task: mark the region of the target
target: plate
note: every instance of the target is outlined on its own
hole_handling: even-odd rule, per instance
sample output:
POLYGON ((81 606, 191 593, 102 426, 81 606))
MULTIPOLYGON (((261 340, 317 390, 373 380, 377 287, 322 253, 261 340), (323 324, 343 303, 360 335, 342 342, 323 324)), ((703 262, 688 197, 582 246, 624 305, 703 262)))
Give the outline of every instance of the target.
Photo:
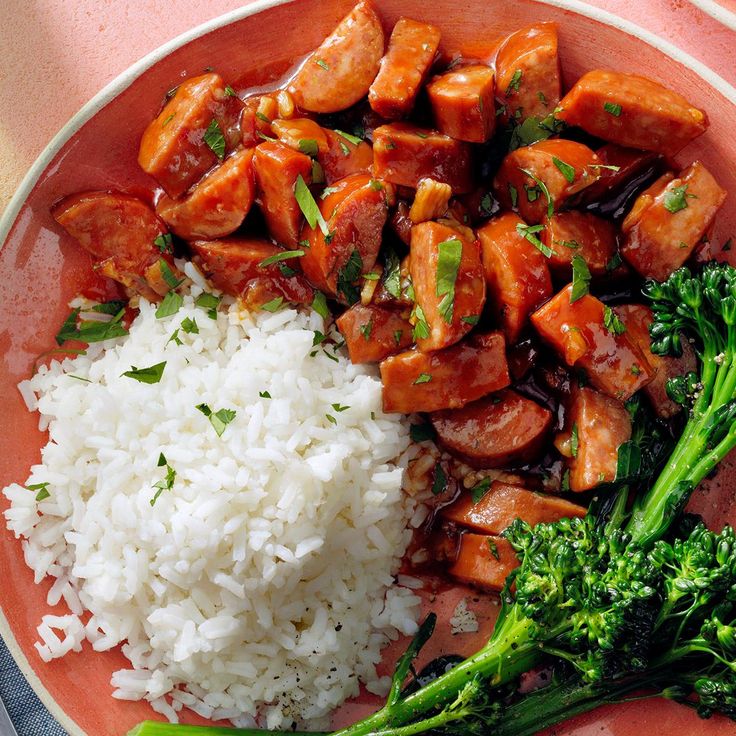
POLYGON ((691 3, 732 30, 736 31, 736 0, 722 0, 720 3, 715 0, 690 0, 691 3))
MULTIPOLYGON (((4 420, 0 441, 0 485, 25 479, 45 440, 33 415, 27 412, 15 385, 31 371, 36 357, 53 346, 53 336, 67 312, 68 300, 91 285, 90 259, 70 238, 62 236, 49 215, 49 207, 62 196, 79 190, 116 188, 134 192, 152 184, 135 162, 140 135, 160 104, 164 93, 184 78, 211 66, 236 88, 272 85, 287 73, 295 61, 316 47, 351 6, 351 0, 267 0, 219 17, 166 44, 131 67, 82 108, 51 142, 26 176, 0 223, 0 412, 4 420)), ((596 65, 624 71, 644 73, 677 90, 710 115, 711 129, 677 157, 684 163, 700 158, 718 177, 722 185, 736 197, 736 154, 731 135, 736 126, 736 90, 698 61, 639 27, 575 0, 434 0, 375 0, 387 27, 403 15, 438 24, 443 32, 443 49, 480 57, 492 47, 495 38, 535 21, 554 20, 560 23, 560 55, 567 85, 596 65)), ((33 646, 40 617, 49 611, 45 601, 50 582, 34 585, 31 572, 24 564, 21 545, 3 527, 0 531, 0 633, 42 701, 72 736, 122 736, 138 721, 156 716, 145 702, 116 701, 111 697, 110 674, 128 663, 119 652, 95 653, 89 648, 46 665, 41 662, 33 646)), ((700 721, 690 710, 664 701, 645 701, 599 711, 564 725, 556 733, 574 736, 633 736, 654 731, 661 735, 715 736, 736 728, 725 720, 700 721)), ((425 653, 425 660, 443 652, 471 653, 488 633, 498 608, 491 599, 461 587, 440 589, 426 605, 439 612, 438 634, 425 653), (478 635, 450 636, 448 620, 458 601, 465 596, 481 623, 478 635)), ((724 470, 694 501, 709 522, 736 520, 730 488, 736 475, 727 460, 724 470)), ((365 694, 336 714, 336 726, 368 713, 378 701, 365 694)), ((736 229, 736 207, 722 211, 713 237, 725 241, 736 229)), ((402 643, 387 650, 384 662, 391 663, 402 643)), ((0 512, 8 506, 2 498, 0 512)))

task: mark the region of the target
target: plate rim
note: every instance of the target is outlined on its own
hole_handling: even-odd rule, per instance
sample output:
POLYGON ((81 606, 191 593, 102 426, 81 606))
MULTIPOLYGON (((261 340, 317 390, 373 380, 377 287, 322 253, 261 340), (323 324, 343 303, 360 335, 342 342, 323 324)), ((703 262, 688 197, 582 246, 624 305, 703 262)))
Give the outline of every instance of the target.
POLYGON ((714 0, 690 0, 690 3, 716 20, 729 29, 736 31, 736 13, 726 8, 714 0))
MULTIPOLYGON (((120 73, 91 98, 64 124, 43 149, 25 174, 0 217, 0 250, 4 246, 24 204, 42 175, 59 152, 77 131, 105 106, 111 102, 152 66, 186 44, 220 28, 278 6, 298 2, 298 0, 256 0, 248 5, 227 12, 206 21, 180 34, 154 49, 120 73)), ((635 23, 604 9, 589 5, 583 0, 532 0, 538 4, 560 8, 615 28, 648 44, 694 72, 736 106, 736 88, 705 64, 669 41, 635 23)), ((3 611, 0 606, 0 634, 19 669, 39 699, 61 726, 72 736, 94 736, 85 732, 63 709, 46 688, 20 647, 3 611)), ((705 0, 690 0, 699 8, 709 3, 705 0)), ((736 29, 736 15, 733 20, 736 29)))

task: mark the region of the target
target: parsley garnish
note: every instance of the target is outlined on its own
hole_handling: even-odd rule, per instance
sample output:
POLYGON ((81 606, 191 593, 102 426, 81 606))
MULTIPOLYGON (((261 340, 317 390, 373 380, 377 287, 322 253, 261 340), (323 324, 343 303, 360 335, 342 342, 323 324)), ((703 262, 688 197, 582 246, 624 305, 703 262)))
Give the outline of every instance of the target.
POLYGON ((385 255, 385 265, 382 278, 382 282, 384 287, 389 294, 395 298, 399 298, 401 293, 400 261, 397 255, 393 249, 387 248, 385 255))
POLYGON ((203 140, 221 162, 224 159, 225 147, 225 139, 221 129, 217 121, 213 118, 204 134, 203 140))
POLYGON ((428 338, 430 333, 429 327, 422 309, 418 304, 415 304, 413 311, 414 315, 416 318, 416 322, 413 329, 413 339, 415 340, 428 338))
POLYGON ((190 334, 199 334, 199 329, 197 324, 196 319, 191 319, 188 317, 183 320, 181 324, 181 328, 185 333, 190 334))
POLYGON ((255 112, 255 117, 263 122, 268 123, 266 124, 271 124, 272 121, 266 115, 259 111, 255 112))
POLYGON ((416 385, 427 383, 432 380, 432 375, 424 372, 422 372, 413 383, 416 385))
POLYGON ((604 305, 604 316, 603 321, 605 327, 609 333, 616 335, 622 334, 626 331, 626 327, 613 310, 608 305, 604 305))
POLYGON ((360 326, 360 331, 362 335, 365 340, 369 340, 370 338, 373 327, 373 320, 371 319, 370 321, 360 326))
POLYGON ((696 198, 695 195, 687 194, 688 185, 686 184, 678 187, 674 187, 666 192, 664 196, 664 207, 671 213, 675 213, 688 207, 687 198, 696 198))
POLYGON ((621 115, 622 110, 622 106, 617 103, 604 102, 603 109, 607 112, 617 117, 621 115))
POLYGON ((57 344, 61 345, 68 340, 77 340, 88 343, 103 341, 111 338, 123 336, 128 334, 128 330, 120 323, 125 313, 124 302, 115 301, 97 305, 90 310, 108 314, 112 313, 107 309, 118 308, 109 322, 82 320, 77 325, 77 320, 82 310, 77 307, 72 311, 62 325, 60 330, 55 337, 57 344))
POLYGON ((509 96, 513 90, 515 93, 519 88, 523 73, 521 69, 516 69, 507 87, 505 94, 509 96))
POLYGON ((576 423, 573 423, 571 431, 570 448, 571 454, 573 458, 577 458, 578 454, 579 445, 579 441, 578 428, 576 423))
POLYGON ((260 308, 261 310, 274 313, 280 309, 284 302, 284 299, 281 295, 261 305, 260 308))
MULTIPOLYGON (((522 172, 528 176, 535 182, 546 198, 547 202, 547 215, 550 219, 554 213, 554 207, 552 198, 546 184, 542 181, 529 170, 519 167, 522 172)), ((530 199, 529 201, 534 201, 530 199)), ((528 195, 528 188, 527 193, 528 195)))
POLYGON ((155 318, 160 319, 170 316, 179 311, 183 304, 183 298, 176 291, 169 291, 165 296, 155 313, 155 318))
POLYGON ((439 495, 447 489, 447 477, 440 463, 437 462, 434 469, 434 476, 431 491, 434 496, 439 495))
POLYGON ((347 410, 351 407, 347 405, 341 405, 337 403, 330 404, 334 410, 339 413, 347 410))
POLYGON ((334 129, 334 132, 347 140, 354 145, 359 145, 362 141, 362 139, 356 136, 350 134, 338 129, 334 129))
POLYGON ((272 398, 270 393, 266 390, 259 392, 259 397, 261 398, 270 399, 272 398))
POLYGON ((300 173, 294 186, 294 194, 298 204, 310 228, 314 229, 316 225, 319 225, 320 229, 325 236, 329 234, 329 229, 312 194, 300 173))
POLYGON ((160 252, 164 254, 168 253, 169 254, 173 253, 173 239, 171 233, 166 233, 164 234, 160 234, 155 238, 153 242, 160 252))
POLYGON ((327 414, 326 416, 327 420, 334 424, 337 424, 337 421, 333 415, 327 414))
POLYGON ((132 378, 142 383, 153 384, 160 382, 166 365, 166 361, 144 368, 139 368, 132 366, 130 370, 121 374, 120 376, 132 378))
POLYGON ((168 263, 163 259, 159 259, 158 265, 163 279, 170 288, 174 289, 183 283, 184 279, 177 279, 168 263))
POLYGON ((620 255, 617 251, 611 258, 606 265, 605 268, 608 273, 615 270, 622 265, 622 260, 620 255))
POLYGON ((516 226, 517 233, 528 241, 544 255, 548 258, 552 257, 553 251, 540 240, 535 234, 545 229, 541 224, 532 226, 522 223, 518 223, 516 226))
POLYGON ((473 325, 477 325, 479 321, 480 316, 476 314, 474 315, 469 315, 461 317, 461 321, 467 324, 473 325))
POLYGON ((442 297, 438 307, 440 314, 448 325, 452 323, 454 309, 455 289, 462 253, 462 244, 459 239, 455 238, 438 243, 438 254, 436 270, 436 296, 442 297))
POLYGON ((316 156, 318 153, 318 145, 316 139, 306 138, 304 139, 300 139, 298 142, 299 151, 307 155, 312 156, 316 156))
POLYGON ((290 259, 304 256, 306 253, 302 250, 285 250, 272 255, 264 259, 258 264, 260 268, 264 268, 273 264, 290 259))
POLYGON ((552 160, 554 164, 564 176, 568 183, 573 183, 575 176, 575 171, 574 167, 568 164, 557 157, 553 157, 552 160))
POLYGON ((500 558, 497 545, 493 539, 489 537, 487 541, 488 545, 490 551, 492 556, 497 560, 501 559, 500 558))
POLYGON ((323 292, 316 291, 311 305, 312 309, 325 319, 329 319, 329 310, 328 310, 326 298, 323 292))
POLYGON ((224 92, 226 96, 232 97, 236 97, 237 96, 235 91, 230 85, 226 85, 224 92))
POLYGON ((478 503, 483 498, 490 488, 491 484, 491 477, 484 477, 474 486, 470 490, 473 503, 478 503))
POLYGON ((403 330, 396 330, 393 335, 394 337, 395 342, 397 346, 400 345, 402 336, 403 334, 403 330))
POLYGON ((50 497, 50 493, 48 490, 49 482, 44 482, 36 484, 31 484, 24 487, 30 491, 37 491, 35 499, 38 502, 42 501, 50 497))
POLYGON ((207 310, 208 317, 211 319, 216 320, 217 316, 217 309, 223 297, 218 297, 210 293, 204 292, 195 299, 195 305, 203 308, 207 310))
POLYGON ((636 364, 632 364, 630 371, 633 375, 637 376, 641 374, 642 371, 641 371, 640 367, 636 364))
POLYGON ((223 409, 213 412, 205 402, 195 407, 209 419, 218 436, 222 436, 226 426, 234 420, 236 414, 235 410, 223 409))
POLYGON ((149 502, 152 507, 154 506, 157 500, 163 491, 172 489, 176 478, 176 472, 168 463, 163 453, 160 453, 159 458, 157 463, 157 467, 166 467, 166 475, 164 479, 155 483, 152 487, 157 489, 157 490, 154 496, 149 502))
POLYGON ((322 59, 316 59, 315 62, 317 65, 326 70, 329 70, 329 65, 322 59))
POLYGON ((321 332, 322 331, 318 331, 314 331, 312 346, 314 347, 319 345, 327 339, 326 335, 321 332))
POLYGON ((508 184, 508 188, 512 206, 512 208, 516 209, 518 200, 518 192, 516 188, 509 182, 508 184))
POLYGON ((342 293, 349 304, 353 304, 359 300, 360 296, 360 290, 353 284, 360 276, 363 264, 362 259, 359 252, 356 247, 352 252, 347 262, 342 268, 338 270, 337 279, 337 289, 338 293, 342 293))
POLYGON ((591 280, 591 275, 585 259, 578 254, 574 254, 571 262, 572 268, 572 287, 570 295, 570 302, 571 304, 578 300, 589 292, 589 284, 591 280))

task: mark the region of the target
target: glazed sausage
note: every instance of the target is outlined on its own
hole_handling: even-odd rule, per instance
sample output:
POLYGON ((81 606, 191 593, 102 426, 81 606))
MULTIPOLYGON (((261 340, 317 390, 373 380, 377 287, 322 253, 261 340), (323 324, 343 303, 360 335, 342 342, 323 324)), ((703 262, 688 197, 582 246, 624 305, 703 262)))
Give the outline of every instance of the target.
POLYGON ((277 299, 294 304, 308 305, 312 303, 315 295, 314 290, 307 280, 299 273, 288 277, 280 274, 268 276, 258 276, 247 282, 240 296, 243 306, 249 310, 258 310, 265 304, 277 299))
POLYGON ((302 213, 294 193, 297 180, 300 175, 307 184, 311 183, 312 162, 309 156, 294 150, 280 143, 267 141, 260 144, 255 150, 253 162, 256 183, 258 188, 258 201, 264 216, 271 237, 277 242, 293 249, 297 247, 302 219, 302 213))
POLYGON ((325 130, 313 120, 306 118, 296 118, 287 120, 275 119, 270 125, 273 135, 283 144, 295 150, 308 155, 323 155, 329 150, 329 143, 325 130), (313 149, 317 149, 314 153, 310 153, 313 149))
POLYGON ((142 169, 154 177, 170 197, 177 199, 223 158, 226 152, 233 149, 240 140, 239 121, 243 106, 238 97, 227 94, 224 82, 218 74, 208 74, 189 79, 182 83, 157 117, 148 125, 142 137, 138 157, 138 161, 142 169))
POLYGON ((493 134, 495 126, 494 77, 492 69, 482 65, 471 65, 454 69, 432 79, 426 88, 437 128, 444 134, 456 139, 471 142, 482 143, 490 139, 493 134))
POLYGON ((673 155, 708 128, 708 120, 704 112, 690 105, 684 97, 652 80, 638 75, 605 70, 593 70, 582 76, 560 102, 559 118, 568 124, 576 126, 601 139, 626 146, 673 155))
POLYGON ((499 591, 503 589, 507 577, 520 564, 515 552, 509 541, 502 537, 465 533, 461 535, 459 550, 455 560, 448 570, 449 574, 460 582, 491 591, 499 591))
POLYGON ((380 69, 368 92, 368 98, 371 108, 383 118, 391 120, 401 118, 409 114, 413 108, 416 97, 427 75, 436 55, 440 40, 440 30, 435 26, 406 18, 400 18, 395 25, 389 39, 387 52, 380 62, 380 69))
POLYGON ((371 4, 363 0, 352 9, 320 46, 308 56, 292 80, 288 88, 300 109, 318 113, 329 113, 347 109, 367 94, 370 86, 376 76, 384 49, 384 36, 381 22, 371 4))
POLYGON ((495 63, 497 96, 501 107, 501 120, 504 124, 510 120, 520 123, 527 118, 535 116, 543 118, 554 111, 560 99, 560 66, 558 56, 557 24, 550 22, 544 22, 522 29, 510 35, 498 50, 495 63))
POLYGON ((393 123, 375 128, 373 142, 375 175, 394 184, 415 188, 422 178, 430 178, 450 185, 455 193, 463 193, 472 190, 472 181, 470 161, 470 151, 468 144, 453 139, 435 131, 422 129, 408 123, 393 123))
POLYGON ((536 247, 518 233, 517 226, 525 224, 515 213, 506 213, 491 220, 478 230, 484 273, 487 286, 487 297, 493 315, 501 326, 510 345, 516 342, 532 311, 552 296, 552 284, 546 258, 536 247))
POLYGON ((638 345, 628 337, 625 331, 619 334, 611 325, 610 314, 607 320, 606 306, 592 295, 586 294, 570 304, 573 284, 567 286, 531 316, 532 323, 542 338, 552 346, 568 365, 581 367, 585 370, 592 385, 612 397, 625 400, 653 379, 654 372, 638 345))
POLYGON ((323 129, 327 142, 327 150, 318 152, 318 160, 323 169, 327 184, 332 185, 336 182, 352 174, 371 174, 373 169, 373 150, 370 144, 363 140, 357 143, 330 129, 323 129))
POLYGON ((477 242, 466 240, 453 228, 434 222, 424 222, 412 227, 409 266, 417 304, 423 312, 427 327, 426 334, 420 333, 416 343, 422 351, 443 349, 457 342, 477 324, 485 302, 486 286, 477 242))
POLYGON ((474 335, 463 342, 441 351, 426 353, 414 350, 401 353, 381 361, 380 370, 383 386, 383 408, 385 412, 409 413, 459 407, 509 385, 510 381, 505 352, 505 341, 501 333, 489 333, 482 335, 474 335))
POLYGON ((242 149, 231 156, 221 165, 205 176, 189 195, 181 200, 173 200, 166 194, 162 195, 156 205, 157 213, 178 236, 186 240, 218 238, 229 235, 241 225, 253 204, 255 188, 252 162, 254 149, 242 149))
POLYGON ((474 503, 470 493, 464 493, 454 502, 442 510, 441 515, 446 520, 483 534, 498 535, 511 525, 516 518, 521 519, 532 526, 542 523, 551 523, 563 518, 584 517, 587 512, 586 508, 555 496, 533 492, 520 487, 497 481, 492 481, 490 488, 480 500, 474 503))
POLYGON ((653 355, 650 348, 649 326, 652 321, 652 312, 648 307, 638 304, 619 305, 615 309, 625 326, 629 337, 637 343, 655 372, 653 380, 643 388, 657 414, 667 419, 678 413, 682 407, 668 398, 666 391, 666 383, 670 379, 696 370, 697 361, 694 349, 687 340, 681 340, 682 355, 678 357, 653 355))
POLYGON ((726 197, 726 193, 700 161, 696 161, 680 173, 677 178, 666 177, 659 180, 641 194, 622 224, 624 241, 621 252, 626 261, 642 275, 662 281, 686 261, 709 228, 726 197))
POLYGON ((473 467, 480 468, 502 467, 510 464, 534 462, 544 448, 552 422, 552 412, 509 388, 496 394, 482 398, 461 408, 441 411, 432 415, 431 420, 441 446, 473 467))
POLYGON ((309 243, 301 262, 306 276, 315 286, 350 303, 354 302, 352 285, 358 280, 356 275, 345 280, 352 270, 360 274, 369 272, 375 264, 381 244, 382 230, 387 218, 388 210, 384 185, 365 174, 356 174, 343 179, 330 188, 328 196, 321 200, 320 208, 327 227, 327 236, 318 226, 313 229, 306 222, 300 239, 309 243), (346 270, 348 262, 355 264, 346 270))
POLYGON ((181 276, 173 262, 171 249, 162 238, 167 232, 165 227, 150 206, 135 197, 118 193, 97 191, 80 193, 66 198, 54 207, 52 214, 56 221, 90 253, 95 260, 95 269, 132 289, 151 301, 156 301, 173 287, 161 278, 160 260, 164 259, 176 278, 181 276), (157 242, 162 243, 162 247, 157 247, 157 242))
POLYGON ((408 347, 413 341, 411 324, 395 310, 371 305, 365 306, 356 304, 344 312, 335 322, 346 343, 351 362, 357 364, 378 362, 408 347))
POLYGON ((549 194, 552 208, 556 211, 571 197, 582 190, 599 177, 599 159, 591 149, 580 143, 562 139, 548 139, 517 149, 506 156, 494 179, 494 193, 505 209, 513 209, 528 223, 539 224, 547 214, 549 205, 546 193, 533 177, 543 182, 549 194))
POLYGON ((619 446, 631 438, 631 417, 623 403, 590 388, 576 387, 573 391, 566 418, 566 430, 555 439, 555 446, 568 460, 570 490, 577 492, 587 491, 601 483, 616 480, 619 446))
POLYGON ((617 252, 617 239, 616 228, 610 221, 602 219, 591 214, 571 210, 557 213, 551 218, 544 218, 545 229, 540 233, 540 239, 553 252, 547 261, 554 276, 560 280, 569 281, 572 274, 572 260, 575 255, 581 255, 593 276, 603 276, 611 270, 611 264, 617 252))

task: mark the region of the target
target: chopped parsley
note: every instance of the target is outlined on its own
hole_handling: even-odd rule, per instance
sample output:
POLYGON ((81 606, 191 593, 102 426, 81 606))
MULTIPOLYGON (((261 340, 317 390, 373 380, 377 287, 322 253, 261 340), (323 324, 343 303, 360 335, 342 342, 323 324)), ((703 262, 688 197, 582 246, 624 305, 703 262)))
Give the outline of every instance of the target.
POLYGON ((236 97, 237 95, 235 91, 230 85, 226 85, 224 92, 226 96, 232 97, 236 97))
POLYGON ((413 311, 416 321, 413 330, 413 339, 416 340, 429 338, 430 333, 429 326, 423 311, 421 307, 416 303, 413 311))
POLYGON ((271 124, 271 119, 266 116, 266 115, 259 111, 255 112, 255 117, 263 122, 268 123, 266 124, 271 124))
POLYGON ((469 315, 461 317, 461 321, 467 324, 473 325, 477 325, 480 319, 480 315, 476 314, 474 315, 469 315))
POLYGON ((632 364, 630 371, 632 375, 639 376, 642 372, 640 367, 636 364, 632 364))
POLYGON ((671 213, 675 213, 688 207, 687 198, 696 198, 695 195, 688 194, 687 191, 688 185, 686 184, 681 186, 670 189, 664 194, 664 207, 671 213))
POLYGON ((215 320, 217 319, 217 309, 223 297, 218 297, 210 293, 204 292, 195 299, 195 305, 206 309, 209 318, 215 320))
POLYGON ((520 85, 522 79, 523 73, 521 69, 516 69, 514 72, 505 92, 506 96, 508 96, 513 92, 518 92, 520 85))
POLYGON ((500 558, 497 545, 495 541, 490 536, 487 541, 490 552, 493 557, 497 560, 501 559, 500 558))
POLYGON ((484 477, 470 489, 472 499, 473 503, 478 503, 483 498, 490 488, 492 482, 490 477, 484 477))
POLYGON ((571 431, 570 444, 570 448, 571 454, 573 458, 577 458, 578 454, 579 446, 579 440, 578 427, 576 423, 573 423, 571 431))
POLYGON ((589 292, 589 286, 591 279, 591 275, 587 264, 584 258, 580 254, 575 254, 572 259, 572 288, 570 294, 570 302, 571 304, 578 300, 589 292))
POLYGON ((199 334, 199 328, 196 319, 192 319, 188 317, 183 320, 181 324, 181 328, 185 333, 190 334, 199 334))
POLYGON ((422 372, 413 383, 414 385, 418 385, 430 382, 432 379, 432 375, 424 372, 422 372))
POLYGON ((607 112, 616 117, 620 117, 622 110, 622 106, 617 103, 605 102, 603 105, 603 109, 607 112))
POLYGON ((171 113, 162 121, 161 126, 162 128, 167 126, 174 118, 175 117, 174 113, 171 113))
POLYGON ((172 315, 179 311, 183 304, 183 297, 174 291, 169 291, 165 296, 155 312, 156 319, 161 319, 172 315))
POLYGON ((398 347, 401 343, 402 336, 403 334, 403 330, 399 329, 399 330, 394 331, 394 341, 398 347))
POLYGON ((329 312, 325 295, 322 291, 316 291, 311 305, 312 309, 325 319, 329 319, 329 312))
POLYGON ((365 340, 369 340, 372 332, 373 326, 373 320, 371 319, 370 321, 360 326, 360 331, 362 335, 365 340))
POLYGON ((58 345, 62 345, 69 340, 76 340, 87 343, 92 343, 127 335, 129 331, 120 323, 125 313, 125 306, 123 302, 113 301, 103 304, 95 305, 90 311, 112 314, 112 319, 106 322, 78 319, 82 310, 78 308, 73 309, 62 325, 55 338, 58 345), (115 308, 115 312, 107 311, 115 308))
POLYGON ((236 411, 227 409, 221 409, 215 412, 205 403, 197 405, 195 408, 204 414, 210 421, 218 437, 222 436, 226 427, 236 418, 236 411))
POLYGON ((164 234, 160 234, 154 238, 153 243, 162 254, 169 254, 173 253, 173 239, 171 233, 166 233, 164 234))
POLYGON ((447 489, 448 481, 447 476, 440 463, 437 462, 434 469, 434 476, 431 488, 432 494, 436 496, 442 494, 447 489))
POLYGON ((307 138, 301 139, 298 142, 299 151, 309 156, 316 156, 318 153, 318 145, 316 140, 311 138, 307 138))
POLYGON ((343 141, 338 141, 341 151, 345 157, 349 157, 350 155, 350 150, 346 143, 343 141))
POLYGON ((168 463, 163 453, 160 453, 159 458, 157 463, 157 467, 166 467, 166 475, 164 479, 155 483, 152 487, 158 490, 149 502, 152 507, 153 507, 163 491, 172 489, 176 478, 176 472, 168 463))
POLYGON ((270 393, 266 390, 259 392, 259 397, 261 398, 270 399, 272 398, 270 393))
POLYGON ((258 264, 260 268, 264 268, 273 264, 290 259, 305 256, 305 251, 301 250, 285 250, 274 254, 264 259, 258 264))
POLYGON ((260 308, 261 310, 274 313, 280 309, 284 302, 284 299, 281 295, 261 305, 260 308))
POLYGON ((568 183, 573 183, 575 176, 575 168, 567 163, 556 157, 552 157, 552 162, 564 176, 568 183))
POLYGON ((401 284, 400 261, 394 249, 388 248, 385 254, 385 260, 384 269, 382 277, 382 282, 384 287, 389 294, 395 298, 399 298, 401 294, 401 284))
POLYGON ((213 118, 204 134, 203 140, 216 156, 219 161, 224 160, 225 148, 225 139, 221 129, 217 121, 213 118))
POLYGON ((608 305, 604 305, 604 316, 603 321, 605 327, 609 333, 616 335, 622 334, 626 331, 626 327, 614 311, 608 305))
POLYGON ((362 139, 356 136, 343 131, 338 129, 334 129, 334 132, 344 138, 355 146, 359 145, 362 141, 362 139))
POLYGON ((622 264, 622 259, 618 251, 611 258, 606 265, 605 268, 607 272, 611 272, 619 268, 622 264))
POLYGON ((338 293, 342 293, 349 304, 354 304, 360 299, 360 292, 354 283, 360 276, 363 264, 362 259, 359 252, 356 247, 352 252, 347 262, 342 268, 338 270, 337 279, 337 289, 338 293))
POLYGON ((318 346, 327 339, 327 336, 320 331, 316 329, 313 336, 312 347, 318 346))
POLYGON ((322 59, 316 59, 315 62, 316 64, 325 70, 329 70, 329 65, 322 59))
POLYGON ((552 249, 545 245, 535 234, 544 230, 544 226, 540 224, 538 225, 527 225, 523 223, 518 223, 516 226, 517 233, 529 242, 546 257, 550 258, 553 253, 552 249))
POLYGON ((328 227, 312 194, 300 173, 294 186, 294 194, 298 204, 310 228, 314 229, 318 224, 325 237, 329 232, 328 227))
POLYGON ((139 368, 132 366, 130 370, 121 374, 122 377, 127 377, 132 378, 142 383, 153 384, 160 382, 166 365, 166 360, 149 367, 143 368, 139 368))
POLYGON ((462 244, 459 239, 454 238, 438 244, 438 254, 436 272, 436 296, 442 297, 438 307, 440 314, 447 324, 451 324, 453 318, 455 294, 455 287, 462 255, 462 244))
POLYGON ((50 493, 48 490, 49 482, 44 482, 36 484, 30 484, 24 487, 31 492, 36 491, 35 500, 38 502, 42 501, 50 497, 50 493))
POLYGON ((324 175, 324 171, 320 163, 316 159, 312 161, 312 179, 313 183, 317 184, 324 183, 325 180, 324 175))
POLYGON ((351 407, 347 405, 341 405, 337 403, 330 404, 334 410, 339 413, 347 410, 351 407))
POLYGON ((508 185, 508 189, 511 201, 512 208, 516 209, 518 200, 518 191, 509 181, 508 185))
POLYGON ((161 275, 168 286, 173 290, 183 283, 184 279, 177 279, 168 263, 163 259, 159 259, 158 263, 161 275))

